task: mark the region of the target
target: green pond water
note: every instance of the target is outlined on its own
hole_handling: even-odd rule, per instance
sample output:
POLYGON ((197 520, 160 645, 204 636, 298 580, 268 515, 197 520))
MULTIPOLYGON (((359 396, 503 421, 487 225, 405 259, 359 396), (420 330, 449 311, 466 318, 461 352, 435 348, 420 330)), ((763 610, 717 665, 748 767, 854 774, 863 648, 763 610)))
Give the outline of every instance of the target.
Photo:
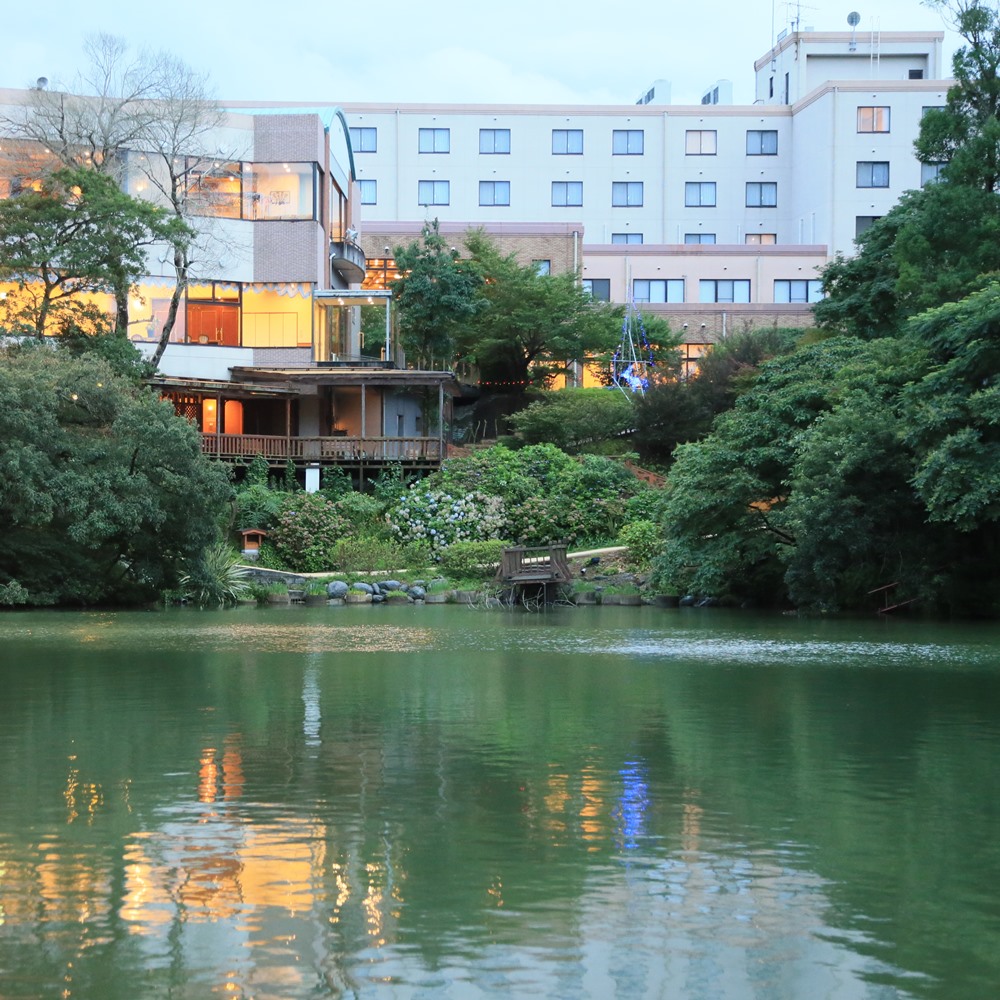
POLYGON ((558 609, 533 615, 457 607, 244 609, 209 612, 0 614, 0 997, 106 1000, 347 997, 442 998, 510 997, 843 1000, 989 1000, 1000 992, 1000 627, 875 620, 827 621, 711 610, 639 608, 558 609))

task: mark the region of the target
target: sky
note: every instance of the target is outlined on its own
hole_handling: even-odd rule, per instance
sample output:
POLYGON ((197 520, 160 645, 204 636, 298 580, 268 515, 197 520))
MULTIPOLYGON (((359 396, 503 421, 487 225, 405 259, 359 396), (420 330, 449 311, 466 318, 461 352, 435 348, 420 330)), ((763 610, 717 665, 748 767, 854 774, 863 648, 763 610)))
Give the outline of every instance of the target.
MULTIPOLYGON (((795 20, 817 30, 848 30, 847 17, 852 10, 861 14, 857 31, 947 30, 940 13, 914 0, 885 0, 867 5, 861 0, 812 0, 798 4, 766 0, 653 1, 622 9, 607 0, 504 0, 504 4, 446 0, 390 4, 305 0, 287 4, 194 2, 181 0, 149 7, 141 2, 48 0, 44 18, 29 3, 10 4, 4 17, 4 46, 0 61, 0 87, 27 87, 41 76, 69 91, 84 62, 86 37, 100 31, 122 37, 134 48, 166 51, 209 79, 211 92, 221 101, 555 104, 631 104, 658 78, 671 82, 672 104, 698 103, 701 94, 720 78, 733 81, 735 103, 753 102, 753 61, 767 52, 776 34, 795 20)), ((945 42, 946 73, 958 39, 948 30, 945 42)))

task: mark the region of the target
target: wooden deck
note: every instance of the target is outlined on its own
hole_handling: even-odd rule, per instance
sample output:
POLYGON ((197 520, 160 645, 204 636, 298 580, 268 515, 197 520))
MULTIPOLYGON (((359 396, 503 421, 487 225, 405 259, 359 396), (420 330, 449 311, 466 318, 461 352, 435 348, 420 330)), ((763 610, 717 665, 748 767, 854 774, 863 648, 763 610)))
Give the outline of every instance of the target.
POLYGON ((250 460, 259 455, 273 464, 281 464, 290 461, 297 465, 317 464, 345 464, 401 462, 407 464, 432 466, 439 464, 443 456, 442 443, 438 437, 290 437, 274 435, 239 434, 202 434, 202 451, 206 454, 227 461, 250 460))
POLYGON ((562 544, 549 546, 529 547, 520 546, 503 549, 500 568, 497 574, 497 579, 503 582, 514 584, 533 584, 568 583, 573 578, 567 559, 567 545, 562 544))

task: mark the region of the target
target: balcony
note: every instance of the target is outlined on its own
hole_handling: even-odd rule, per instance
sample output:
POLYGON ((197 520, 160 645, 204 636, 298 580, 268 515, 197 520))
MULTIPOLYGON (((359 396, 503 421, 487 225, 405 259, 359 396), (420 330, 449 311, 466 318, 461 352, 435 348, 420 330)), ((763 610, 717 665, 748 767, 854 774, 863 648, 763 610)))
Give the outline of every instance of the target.
POLYGON ((330 243, 330 258, 332 271, 344 281, 350 284, 356 284, 364 281, 366 274, 366 257, 358 245, 350 241, 335 242, 330 243))
POLYGON ((444 456, 442 443, 438 437, 353 437, 343 436, 321 437, 289 437, 277 435, 202 433, 202 453, 224 461, 251 460, 259 454, 272 464, 282 464, 290 461, 297 465, 319 464, 357 466, 396 463, 418 467, 437 466, 444 456))

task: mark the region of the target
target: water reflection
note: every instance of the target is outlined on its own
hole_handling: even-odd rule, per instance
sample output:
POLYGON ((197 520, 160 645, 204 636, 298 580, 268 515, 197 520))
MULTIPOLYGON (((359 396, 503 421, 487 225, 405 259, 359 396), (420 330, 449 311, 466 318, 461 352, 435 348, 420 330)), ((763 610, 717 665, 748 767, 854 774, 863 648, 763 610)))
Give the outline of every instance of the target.
POLYGON ((991 802, 1000 751, 1000 684, 972 654, 949 673, 947 656, 901 669, 898 656, 947 643, 802 635, 802 648, 778 666, 769 661, 790 639, 706 636, 699 630, 594 627, 589 644, 556 625, 519 627, 508 618, 445 614, 438 632, 416 617, 296 619, 317 635, 294 635, 291 615, 249 621, 209 615, 165 617, 73 619, 15 615, 0 678, 10 696, 0 707, 0 993, 12 996, 125 997, 514 996, 749 998, 977 998, 1000 971, 993 949, 998 914, 987 887, 1000 872, 991 802), (469 621, 482 622, 483 647, 469 655, 469 621), (175 623, 173 641, 151 646, 149 621, 166 636, 175 623), (681 633, 693 647, 687 660, 673 650, 681 633), (735 670, 738 648, 758 650, 735 670), (941 941, 945 921, 957 934, 941 941))

